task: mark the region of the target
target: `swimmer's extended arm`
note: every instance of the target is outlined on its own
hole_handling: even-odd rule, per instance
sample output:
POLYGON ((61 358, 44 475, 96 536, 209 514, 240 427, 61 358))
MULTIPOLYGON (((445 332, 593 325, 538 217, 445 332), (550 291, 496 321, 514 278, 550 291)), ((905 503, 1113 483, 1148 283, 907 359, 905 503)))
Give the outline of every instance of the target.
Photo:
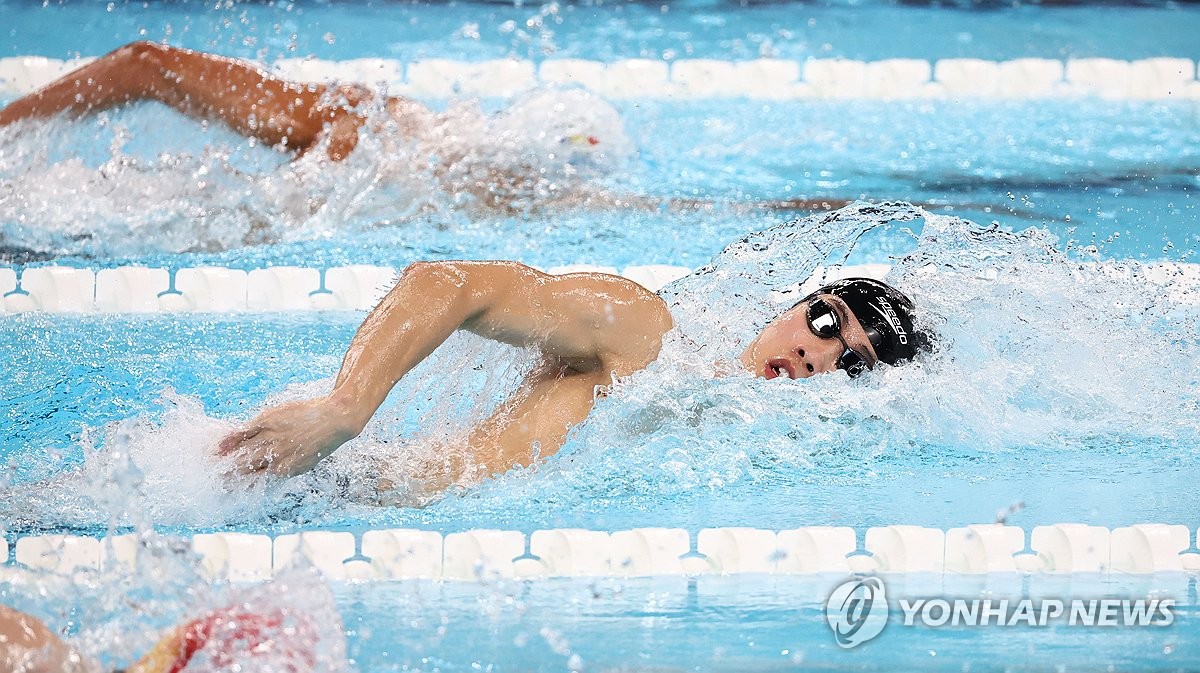
POLYGON ((324 398, 286 405, 266 411, 244 429, 222 440, 220 453, 242 455, 241 471, 294 475, 304 472, 361 431, 397 382, 457 330, 464 329, 508 344, 537 347, 566 367, 579 371, 611 371, 621 376, 641 368, 656 357, 671 320, 665 304, 654 294, 623 278, 601 274, 574 274, 551 276, 520 264, 509 262, 431 262, 409 265, 395 286, 363 322, 348 349, 332 392, 324 398))
POLYGON ((66 75, 0 110, 0 127, 28 118, 43 118, 62 113, 81 115, 144 99, 161 102, 190 117, 222 122, 243 135, 270 145, 303 153, 315 145, 326 132, 329 138, 328 156, 338 162, 354 150, 363 118, 353 109, 372 95, 365 87, 343 86, 331 97, 325 85, 292 82, 274 76, 244 61, 145 41, 125 45, 66 75))

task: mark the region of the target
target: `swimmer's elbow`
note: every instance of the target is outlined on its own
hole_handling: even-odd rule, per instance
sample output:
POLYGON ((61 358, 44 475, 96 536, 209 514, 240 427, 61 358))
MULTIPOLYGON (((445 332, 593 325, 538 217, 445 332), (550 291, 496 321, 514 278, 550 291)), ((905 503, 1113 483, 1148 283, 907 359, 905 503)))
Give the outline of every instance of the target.
POLYGON ((472 283, 471 273, 463 267, 461 262, 447 261, 418 261, 410 264, 403 270, 392 292, 395 302, 408 305, 414 300, 421 300, 425 305, 427 310, 432 307, 429 302, 444 306, 452 306, 459 309, 469 308, 472 283))
POLYGON ((415 283, 423 289, 427 297, 446 297, 454 299, 455 305, 466 311, 469 317, 477 317, 495 306, 513 291, 528 288, 535 275, 542 275, 538 271, 515 262, 483 261, 421 261, 410 264, 404 271, 401 280, 415 283))
POLYGON ((629 319, 629 325, 636 325, 639 329, 627 329, 624 333, 627 339, 625 347, 628 354, 626 361, 627 371, 617 371, 618 376, 627 375, 645 368, 657 359, 661 352, 664 338, 674 326, 670 312, 665 303, 655 295, 650 294, 642 300, 638 315, 629 319))
POLYGON ((415 283, 427 287, 441 286, 458 290, 465 288, 469 283, 470 275, 460 262, 450 261, 416 261, 408 265, 401 274, 401 282, 415 283))

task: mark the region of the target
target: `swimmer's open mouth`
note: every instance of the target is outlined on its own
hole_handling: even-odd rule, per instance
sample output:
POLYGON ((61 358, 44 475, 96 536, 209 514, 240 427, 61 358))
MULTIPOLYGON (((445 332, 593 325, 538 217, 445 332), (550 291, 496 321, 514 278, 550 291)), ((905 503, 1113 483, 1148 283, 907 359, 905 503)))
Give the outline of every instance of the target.
POLYGON ((764 377, 769 380, 782 376, 786 376, 793 379, 796 378, 793 364, 788 360, 784 358, 776 358, 768 361, 764 368, 764 377))

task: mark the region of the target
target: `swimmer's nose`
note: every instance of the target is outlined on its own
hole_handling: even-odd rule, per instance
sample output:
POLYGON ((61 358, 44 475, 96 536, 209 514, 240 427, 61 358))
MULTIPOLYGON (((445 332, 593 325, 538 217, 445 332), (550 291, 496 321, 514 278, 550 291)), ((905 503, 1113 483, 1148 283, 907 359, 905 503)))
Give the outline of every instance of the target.
POLYGON ((813 352, 813 349, 800 347, 795 352, 799 358, 800 364, 798 368, 799 377, 806 378, 818 373, 824 373, 832 371, 837 367, 831 366, 825 366, 823 361, 825 360, 820 352, 813 352))

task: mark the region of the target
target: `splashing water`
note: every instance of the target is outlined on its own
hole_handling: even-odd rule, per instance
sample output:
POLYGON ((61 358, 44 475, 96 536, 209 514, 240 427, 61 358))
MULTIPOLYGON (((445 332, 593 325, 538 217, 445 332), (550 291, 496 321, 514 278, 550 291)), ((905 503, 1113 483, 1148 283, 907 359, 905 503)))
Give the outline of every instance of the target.
POLYGON ((537 498, 567 503, 615 497, 652 500, 749 483, 756 494, 782 484, 866 478, 879 462, 914 454, 1044 449, 1077 451, 1134 450, 1163 445, 1194 455, 1200 404, 1200 334, 1196 331, 1200 283, 1170 268, 1129 261, 1080 261, 1058 250, 1053 236, 1037 228, 1014 234, 900 204, 858 205, 750 235, 727 248, 703 269, 663 290, 678 323, 655 364, 618 384, 576 431, 561 456, 534 478, 514 476, 482 488, 482 499, 502 504, 537 498), (895 263, 888 280, 910 295, 918 305, 920 326, 937 336, 936 350, 903 367, 881 367, 870 376, 851 382, 839 374, 798 381, 764 381, 734 370, 730 363, 766 323, 798 300, 796 288, 819 265, 843 261, 861 236, 878 227, 920 218, 926 222, 912 252, 895 263))
MULTIPOLYGON (((680 497, 750 485, 746 498, 764 501, 779 484, 868 481, 882 462, 966 452, 1075 451, 1082 455, 1165 446, 1192 456, 1200 423, 1200 339, 1196 318, 1200 289, 1185 267, 1127 261, 1100 261, 1089 251, 1060 251, 1052 234, 1036 229, 1013 233, 927 212, 906 204, 859 204, 748 235, 715 257, 708 266, 662 291, 677 321, 656 363, 614 385, 556 457, 528 470, 519 470, 436 503, 434 513, 452 521, 497 515, 520 521, 529 502, 554 503, 557 510, 599 501, 647 508, 680 497), (896 261, 887 280, 915 299, 920 327, 936 335, 934 350, 901 367, 880 366, 870 375, 851 381, 839 373, 795 381, 782 378, 767 382, 735 368, 735 358, 760 329, 799 298, 797 288, 819 266, 845 261, 865 234, 924 219, 919 235, 903 229, 913 251, 896 261)), ((181 397, 160 421, 141 419, 109 428, 104 448, 90 453, 84 472, 93 486, 90 504, 67 487, 53 488, 22 519, 62 522, 62 501, 77 498, 71 519, 116 520, 139 508, 157 523, 201 526, 284 516, 293 523, 372 516, 364 505, 384 464, 394 472, 411 472, 440 452, 514 388, 535 361, 535 355, 460 333, 402 381, 367 431, 307 476, 233 495, 203 464, 216 438, 232 425, 206 418, 198 405, 181 397), (114 464, 139 474, 137 489, 112 477, 114 464), (176 497, 181 484, 187 484, 189 498, 176 497), (462 372, 447 384, 445 371, 462 372)), ((274 402, 324 393, 329 380, 291 387, 274 402)))
POLYGON ((293 673, 300 670, 317 670, 338 673, 351 670, 347 660, 345 634, 332 592, 313 568, 287 567, 270 582, 256 585, 213 583, 195 573, 197 564, 185 545, 150 535, 140 539, 136 572, 119 567, 77 574, 69 579, 59 576, 27 573, 13 576, 0 591, 0 601, 37 616, 54 628, 60 623, 72 624, 71 644, 84 656, 112 667, 128 666, 149 654, 159 667, 175 665, 186 650, 170 638, 181 633, 178 629, 193 632, 195 648, 183 670, 198 673, 231 673, 250 670, 265 673, 293 673))
MULTIPOLYGON (((281 519, 303 524, 305 517, 335 501, 342 507, 360 510, 377 502, 376 483, 383 472, 399 483, 451 450, 463 452, 461 440, 467 430, 510 392, 536 362, 532 353, 460 332, 417 367, 392 394, 361 435, 302 478, 279 481, 250 481, 223 477, 234 468, 232 459, 213 458, 218 441, 236 428, 236 419, 209 418, 198 399, 166 390, 159 401, 164 411, 126 419, 82 434, 83 463, 63 470, 61 456, 31 454, 42 465, 24 466, 18 484, 0 485, 3 519, 16 529, 169 526, 195 528, 236 526, 245 522, 281 519), (463 372, 455 378, 462 388, 447 388, 445 372, 463 372)), ((332 377, 290 386, 265 401, 267 406, 324 395, 332 387, 332 377)), ((416 504, 428 499, 399 492, 389 495, 389 501, 416 504)))
POLYGON ((576 203, 596 188, 596 183, 630 160, 634 151, 617 111, 600 98, 585 91, 540 89, 525 94, 494 115, 485 114, 477 102, 463 101, 415 126, 391 117, 382 103, 368 105, 357 148, 344 162, 330 162, 325 141, 290 163, 286 153, 262 149, 216 125, 196 125, 167 110, 151 106, 98 114, 95 121, 26 121, 0 130, 0 240, 5 246, 55 255, 117 256, 167 252, 213 252, 242 246, 322 238, 359 228, 402 223, 418 216, 453 220, 497 212, 527 212, 555 202, 576 203), (162 138, 163 127, 177 129, 179 138, 162 138))

